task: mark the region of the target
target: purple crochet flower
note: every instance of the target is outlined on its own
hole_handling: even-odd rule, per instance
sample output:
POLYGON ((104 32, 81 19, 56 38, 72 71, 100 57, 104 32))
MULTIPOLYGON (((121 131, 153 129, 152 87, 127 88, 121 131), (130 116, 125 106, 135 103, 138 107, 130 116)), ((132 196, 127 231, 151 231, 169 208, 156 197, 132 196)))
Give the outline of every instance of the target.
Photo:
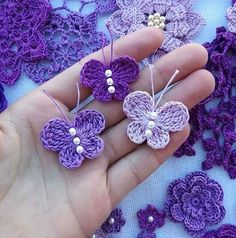
POLYGON ((51 151, 55 151, 59 152, 59 160, 61 164, 65 167, 70 169, 79 167, 82 163, 85 158, 94 159, 99 156, 102 151, 104 146, 103 140, 97 135, 101 133, 105 126, 105 120, 102 114, 96 111, 92 110, 85 110, 78 113, 76 117, 74 122, 72 123, 63 119, 58 118, 50 120, 43 128, 41 132, 40 137, 42 143, 45 148, 51 151))
POLYGON ((163 212, 159 212, 155 206, 151 205, 147 205, 146 209, 143 209, 139 210, 137 214, 139 225, 141 229, 150 233, 154 232, 157 228, 159 228, 163 226, 165 221, 165 213, 163 212))
POLYGON ((137 238, 156 238, 156 234, 154 233, 150 233, 146 231, 142 231, 138 236, 137 238))
POLYGON ((136 80, 139 73, 139 67, 135 60, 136 59, 131 58, 127 56, 122 56, 112 61, 109 65, 105 65, 101 62, 94 59, 87 62, 83 67, 81 71, 80 77, 82 84, 86 87, 93 88, 93 96, 98 100, 103 102, 107 102, 112 100, 113 97, 116 100, 122 100, 128 95, 130 88, 130 84, 136 80))
POLYGON ((120 209, 117 208, 113 210, 108 218, 101 227, 102 230, 106 233, 116 233, 120 232, 121 228, 125 225, 125 220, 122 213, 121 209, 120 209))
POLYGON ((2 84, 0 82, 0 112, 4 111, 7 107, 7 101, 4 94, 4 89, 2 84))
POLYGON ((236 3, 234 3, 234 5, 228 9, 227 10, 226 17, 228 21, 228 27, 231 32, 236 33, 236 3))
POLYGON ((48 2, 44 0, 33 1, 27 0, 7 0, 1 1, 0 8, 0 81, 9 85, 14 84, 19 77, 21 72, 21 67, 24 62, 29 62, 40 59, 47 55, 47 49, 45 40, 41 33, 43 27, 49 16, 51 8, 48 2))
POLYGON ((214 230, 207 232, 206 233, 202 238, 236 238, 236 227, 235 225, 228 224, 221 226, 219 229, 215 230, 214 230))
POLYGON ((106 238, 106 234, 101 228, 99 229, 94 233, 96 234, 93 234, 91 238, 106 238))
POLYGON ((223 205, 223 191, 220 185, 215 181, 210 179, 205 173, 199 172, 194 172, 189 174, 183 179, 176 180, 169 185, 168 190, 168 197, 165 206, 166 213, 169 219, 175 222, 182 222, 186 230, 194 236, 202 235, 208 225, 219 224, 217 223, 221 222, 225 215, 225 209, 223 205))
POLYGON ((33 79, 37 83, 42 83, 50 79, 73 64, 77 62, 82 58, 91 53, 101 48, 102 46, 103 39, 106 39, 105 35, 101 32, 96 32, 96 13, 92 13, 88 15, 84 16, 79 13, 69 13, 65 18, 61 15, 56 13, 52 13, 50 19, 47 23, 44 28, 44 32, 46 39, 48 47, 48 54, 45 59, 32 62, 24 65, 24 70, 29 78, 33 79))
POLYGON ((194 0, 125 0, 117 0, 117 4, 119 8, 108 20, 111 30, 115 35, 120 36, 125 35, 131 32, 138 30, 147 26, 155 26, 158 28, 164 29, 165 34, 165 38, 161 48, 157 52, 153 58, 153 60, 161 56, 167 52, 169 52, 184 44, 189 42, 192 37, 197 34, 204 23, 203 18, 199 15, 191 10, 194 0))

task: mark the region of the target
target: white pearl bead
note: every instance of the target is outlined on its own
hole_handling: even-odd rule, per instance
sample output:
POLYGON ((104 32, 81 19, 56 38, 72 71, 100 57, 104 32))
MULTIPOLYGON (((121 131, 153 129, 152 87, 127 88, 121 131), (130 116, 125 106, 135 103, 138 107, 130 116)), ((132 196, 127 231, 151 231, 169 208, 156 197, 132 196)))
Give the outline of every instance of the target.
POLYGON ((160 22, 164 23, 166 19, 164 16, 161 16, 160 18, 160 22))
POLYGON ((148 219, 148 220, 151 224, 154 220, 153 216, 149 216, 148 219))
POLYGON ((94 233, 91 238, 96 238, 96 235, 94 233))
POLYGON ((160 13, 155 13, 154 16, 156 18, 160 18, 161 14, 160 16, 160 13))
POLYGON ((155 120, 157 117, 157 113, 155 112, 151 112, 150 115, 150 119, 155 120))
POLYGON ((148 22, 148 25, 149 27, 154 26, 153 22, 148 22))
POLYGON ((163 29, 165 28, 165 24, 164 23, 160 23, 159 26, 162 30, 163 29))
POLYGON ((81 141, 80 140, 78 137, 76 137, 73 139, 73 143, 77 145, 80 144, 81 141))
POLYGON ((69 132, 71 136, 75 136, 76 134, 77 133, 75 128, 71 128, 70 127, 69 132))
POLYGON ((107 80, 107 85, 111 86, 112 84, 113 86, 113 82, 114 83, 112 78, 107 78, 106 82, 107 80))
POLYGON ((153 21, 154 20, 154 16, 153 15, 149 15, 148 19, 149 21, 153 21))
POLYGON ((147 126, 149 129, 153 129, 155 126, 155 122, 153 121, 149 121, 147 126))
POLYGON ((79 145, 79 146, 76 147, 76 152, 80 154, 84 151, 84 148, 83 147, 79 145))
POLYGON ((111 77, 112 75, 112 71, 108 69, 108 70, 105 71, 105 76, 107 77, 111 77))
POLYGON ((115 223, 115 219, 114 218, 110 218, 109 220, 109 224, 112 225, 115 223))
POLYGON ((147 138, 151 137, 153 133, 152 132, 150 129, 146 129, 148 130, 145 130, 145 135, 147 138))
POLYGON ((155 26, 160 24, 160 20, 159 19, 155 19, 157 20, 153 20, 155 21, 153 22, 155 26))
POLYGON ((108 88, 108 92, 111 94, 115 93, 115 87, 113 86, 109 86, 108 88))

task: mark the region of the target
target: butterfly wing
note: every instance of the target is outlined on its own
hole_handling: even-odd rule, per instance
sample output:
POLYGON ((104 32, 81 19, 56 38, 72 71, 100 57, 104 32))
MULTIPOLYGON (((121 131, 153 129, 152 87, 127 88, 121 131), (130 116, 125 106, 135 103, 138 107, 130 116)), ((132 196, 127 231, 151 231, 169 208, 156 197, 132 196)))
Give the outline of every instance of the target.
POLYGON ((45 125, 41 131, 40 136, 41 141, 44 147, 45 148, 52 151, 60 151, 65 145, 71 141, 71 137, 69 133, 70 125, 68 125, 68 123, 62 119, 57 118, 51 120, 46 124, 45 125))

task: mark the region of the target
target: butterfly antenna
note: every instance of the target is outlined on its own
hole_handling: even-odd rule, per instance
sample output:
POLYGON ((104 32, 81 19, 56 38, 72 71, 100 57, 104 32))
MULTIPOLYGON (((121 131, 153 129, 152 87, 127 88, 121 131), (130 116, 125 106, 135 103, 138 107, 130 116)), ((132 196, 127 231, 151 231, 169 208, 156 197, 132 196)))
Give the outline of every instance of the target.
POLYGON ((103 33, 102 36, 102 52, 104 64, 106 64, 106 59, 104 51, 105 43, 105 37, 103 33))
POLYGON ((153 102, 153 112, 155 109, 155 95, 154 84, 154 80, 153 71, 154 65, 150 64, 148 64, 149 70, 150 70, 151 78, 150 76, 151 82, 151 87, 153 102))
POLYGON ((80 95, 79 82, 76 83, 77 91, 77 99, 76 112, 78 111, 80 102, 80 95))
POLYGON ((111 43, 111 50, 110 61, 111 63, 113 59, 113 55, 114 43, 112 33, 110 29, 110 27, 108 23, 106 23, 106 26, 109 32, 110 39, 111 43))
POLYGON ((174 74, 172 76, 163 90, 159 98, 158 99, 157 104, 156 102, 156 107, 157 107, 164 95, 168 89, 168 88, 177 75, 177 73, 178 75, 180 71, 178 70, 176 70, 174 74))
POLYGON ((43 89, 44 93, 48 96, 55 105, 57 108, 61 113, 67 122, 71 125, 71 123, 68 118, 62 110, 58 105, 56 102, 56 101, 50 94, 47 90, 43 89))

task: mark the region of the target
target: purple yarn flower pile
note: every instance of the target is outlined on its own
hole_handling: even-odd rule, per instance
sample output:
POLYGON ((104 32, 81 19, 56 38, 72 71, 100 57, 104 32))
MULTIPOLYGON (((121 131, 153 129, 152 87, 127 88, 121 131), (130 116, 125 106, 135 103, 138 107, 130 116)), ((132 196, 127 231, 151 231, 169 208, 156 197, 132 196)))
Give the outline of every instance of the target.
POLYGON ((33 1, 27 0, 7 0, 1 1, 0 8, 0 81, 9 85, 14 84, 15 82, 20 76, 23 63, 41 59, 47 55, 47 47, 46 42, 42 34, 42 29, 48 19, 51 8, 48 2, 44 0, 33 1))
POLYGON ((123 0, 117 0, 117 5, 119 8, 108 20, 109 25, 114 35, 121 36, 148 26, 155 26, 164 30, 165 38, 162 46, 151 59, 153 61, 166 53, 171 51, 184 44, 190 42, 192 37, 197 34, 203 25, 205 24, 203 18, 198 14, 191 10, 194 0, 129 0, 131 1, 123 0))
POLYGON ((189 174, 183 179, 176 180, 169 185, 168 190, 168 195, 165 206, 165 210, 168 218, 174 222, 180 222, 184 224, 185 230, 195 237, 198 237, 202 235, 207 227, 207 226, 217 224, 222 221, 225 215, 225 209, 223 205, 223 191, 220 185, 215 181, 209 178, 205 173, 199 172, 194 172, 189 174))
POLYGON ((215 230, 214 230, 207 232, 206 233, 202 238, 236 238, 236 227, 235 225, 228 224, 221 226, 219 229, 215 230))
POLYGON ((154 232, 157 228, 159 228, 163 226, 165 222, 165 212, 159 212, 155 206, 151 205, 147 205, 147 207, 138 211, 137 214, 139 225, 142 231, 138 236, 138 238, 155 238, 156 236, 154 232))
POLYGON ((0 82, 0 112, 4 111, 7 107, 7 102, 6 98, 4 94, 4 89, 2 84, 0 82))
POLYGON ((217 29, 217 34, 216 39, 211 42, 204 45, 208 51, 209 55, 209 60, 206 67, 214 76, 216 80, 216 86, 212 95, 208 98, 196 106, 190 113, 190 123, 192 127, 190 135, 186 142, 179 148, 175 154, 178 158, 183 155, 194 155, 196 151, 192 148, 196 141, 201 140, 203 146, 206 152, 206 158, 202 165, 203 170, 211 169, 215 165, 224 167, 224 168, 232 179, 236 179, 236 151, 233 146, 236 141, 236 131, 234 122, 236 118, 236 96, 234 96, 236 68, 234 64, 234 57, 236 54, 236 35, 233 33, 228 31, 223 27, 217 29), (212 133, 205 134, 210 131, 212 133))

